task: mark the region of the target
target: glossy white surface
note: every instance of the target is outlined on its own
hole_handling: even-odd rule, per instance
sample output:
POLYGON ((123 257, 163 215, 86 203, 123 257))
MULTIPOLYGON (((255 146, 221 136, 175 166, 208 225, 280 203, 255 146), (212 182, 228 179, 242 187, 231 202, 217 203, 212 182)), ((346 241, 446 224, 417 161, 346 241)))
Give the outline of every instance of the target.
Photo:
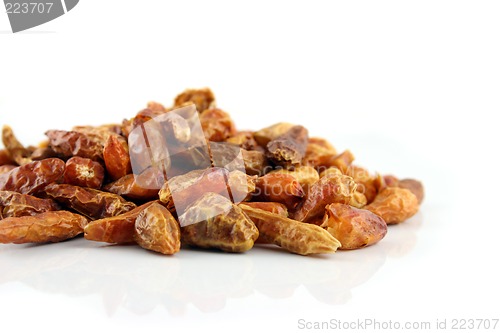
POLYGON ((111 318, 121 312, 129 312, 135 315, 147 315, 156 310, 175 317, 188 315, 191 309, 203 313, 223 312, 233 299, 250 298, 260 295, 270 299, 290 299, 301 288, 309 299, 327 305, 345 304, 351 301, 353 291, 376 275, 387 260, 400 260, 414 248, 422 218, 420 214, 406 224, 391 229, 390 237, 378 246, 361 251, 346 252, 335 255, 322 255, 306 257, 291 255, 275 247, 258 246, 246 254, 230 254, 190 249, 184 249, 173 257, 167 257, 144 251, 135 246, 109 246, 81 239, 53 245, 39 245, 1 246, 2 270, 9 273, 2 275, 2 284, 15 282, 48 297, 55 295, 80 298, 89 297, 99 303, 99 307, 111 318))
POLYGON ((498 255, 499 218, 497 209, 500 165, 498 158, 498 120, 500 82, 499 3, 494 1, 370 1, 334 3, 330 1, 253 2, 246 5, 228 1, 138 1, 82 1, 69 14, 30 32, 9 35, 6 16, 0 14, 0 124, 10 124, 24 144, 37 143, 48 128, 69 129, 72 125, 117 122, 133 115, 151 99, 168 104, 177 92, 187 87, 212 86, 221 108, 230 112, 238 127, 256 129, 284 120, 305 125, 313 136, 326 136, 340 151, 349 148, 355 154, 357 163, 375 171, 423 180, 427 195, 419 213, 409 221, 390 228, 387 237, 374 246, 361 250, 314 257, 303 257, 260 246, 238 255, 188 249, 168 258, 131 246, 108 246, 79 239, 53 245, 0 245, 0 325, 2 332, 48 330, 53 332, 154 331, 281 332, 300 331, 298 321, 363 320, 430 322, 434 332, 437 320, 447 319, 450 332, 452 319, 500 318, 498 255))

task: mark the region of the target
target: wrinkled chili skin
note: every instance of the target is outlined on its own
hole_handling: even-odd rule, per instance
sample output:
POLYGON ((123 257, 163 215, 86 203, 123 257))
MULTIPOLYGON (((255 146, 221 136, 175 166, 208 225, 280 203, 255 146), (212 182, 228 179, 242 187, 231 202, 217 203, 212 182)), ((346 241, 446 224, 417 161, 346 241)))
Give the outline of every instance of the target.
POLYGON ((202 196, 207 192, 224 193, 227 189, 226 179, 228 178, 229 174, 226 168, 210 168, 203 170, 194 170, 183 175, 170 178, 167 183, 165 182, 159 192, 160 201, 164 203, 167 208, 171 211, 183 212, 190 204, 202 196))
POLYGON ((130 119, 124 119, 121 126, 121 134, 126 138, 128 138, 131 131, 135 128, 144 124, 157 116, 162 114, 168 111, 168 110, 162 108, 157 105, 148 104, 147 108, 140 111, 136 114, 136 116, 130 119))
POLYGON ((158 195, 159 190, 158 188, 162 185, 152 186, 147 188, 139 186, 143 183, 141 183, 139 178, 139 184, 136 179, 144 175, 148 175, 151 177, 143 178, 151 185, 155 185, 156 181, 154 172, 158 172, 151 168, 146 170, 142 174, 138 176, 131 174, 126 175, 123 177, 113 182, 106 185, 103 189, 108 192, 123 196, 130 199, 146 201, 147 200, 154 200, 159 198, 158 195))
POLYGON ((201 89, 188 89, 183 92, 177 96, 174 101, 174 107, 179 107, 184 106, 188 103, 192 103, 195 104, 197 111, 200 113, 209 108, 215 106, 215 98, 213 92, 208 88, 201 89))
POLYGON ((356 184, 352 178, 348 176, 335 174, 329 174, 322 177, 315 183, 311 185, 304 199, 293 214, 293 219, 304 222, 311 222, 317 217, 321 217, 324 215, 326 205, 333 203, 341 203, 348 204, 352 197, 353 193, 356 188, 356 184))
POLYGON ((403 222, 417 213, 419 205, 417 196, 408 189, 396 187, 387 187, 375 196, 375 201, 364 207, 366 209, 381 217, 387 224, 397 224, 403 222))
POLYGON ((378 179, 377 175, 373 176, 365 169, 361 167, 353 165, 349 165, 344 173, 344 174, 352 177, 357 184, 356 191, 363 194, 366 198, 366 203, 369 203, 373 201, 378 192, 377 185, 378 179))
POLYGON ((112 135, 108 139, 104 147, 103 152, 103 156, 106 169, 108 173, 113 180, 117 180, 132 172, 132 170, 129 152, 128 145, 126 141, 123 137, 112 135))
POLYGON ((256 190, 253 194, 256 201, 271 201, 284 204, 289 209, 294 209, 301 201, 305 194, 302 188, 296 178, 287 174, 269 173, 255 180, 256 190))
POLYGON ((335 167, 342 171, 344 174, 348 173, 348 170, 355 158, 353 154, 348 150, 345 151, 331 158, 328 164, 330 168, 331 167, 335 167))
POLYGON ((315 168, 319 171, 331 166, 331 161, 337 154, 336 150, 327 140, 320 138, 314 137, 310 137, 308 143, 304 157, 302 161, 302 165, 311 166, 315 168))
POLYGON ((241 149, 242 156, 245 167, 245 170, 248 175, 256 175, 260 176, 264 175, 266 171, 269 167, 268 161, 264 153, 260 151, 254 150, 249 151, 244 149, 241 149))
POLYGON ((287 174, 295 177, 306 193, 310 186, 319 180, 319 175, 316 169, 310 166, 298 166, 290 170, 279 168, 268 173, 273 175, 274 173, 281 174, 287 174))
POLYGON ((228 199, 218 194, 211 192, 207 192, 199 199, 191 204, 183 215, 179 220, 189 224, 181 227, 181 243, 202 248, 216 248, 228 252, 245 252, 252 248, 259 234, 257 228, 240 207, 234 204, 228 199), (216 207, 219 212, 224 212, 214 216, 209 212, 216 207))
POLYGON ((265 147, 268 143, 281 135, 285 133, 296 125, 284 122, 280 122, 259 130, 253 133, 254 138, 260 146, 265 147))
POLYGON ((325 213, 321 227, 323 227, 337 239, 342 243, 340 249, 347 250, 357 249, 374 244, 384 238, 387 232, 387 224, 381 217, 365 209, 359 209, 345 204, 333 203, 326 206, 325 213))
POLYGON ((50 158, 39 161, 35 161, 16 168, 6 173, 0 175, 0 190, 13 191, 24 194, 34 194, 44 189, 48 185, 61 179, 65 170, 65 162, 56 158, 50 158))
POLYGON ((9 172, 17 167, 17 165, 10 165, 6 164, 8 165, 1 165, 0 168, 0 175, 5 173, 9 172))
POLYGON ((267 144, 268 156, 274 163, 288 168, 301 162, 305 155, 308 142, 308 130, 302 126, 294 126, 288 130, 288 131, 272 140, 267 144))
POLYGON ((5 218, 10 217, 33 216, 44 212, 60 210, 60 207, 52 199, 41 199, 30 195, 9 191, 0 191, 0 214, 5 218))
POLYGON ((325 230, 315 225, 304 223, 276 214, 243 204, 239 205, 245 213, 255 225, 259 232, 259 243, 268 243, 277 245, 293 253, 304 255, 335 252, 341 243, 325 230))
POLYGON ((127 201, 118 195, 93 189, 80 187, 66 184, 51 184, 45 188, 44 193, 48 197, 53 199, 59 203, 80 213, 92 219, 100 219, 115 216, 130 211, 137 206, 133 203, 127 201))
POLYGON ((72 238, 82 233, 84 228, 88 221, 85 217, 66 211, 50 211, 32 216, 12 217, 6 218, 0 221, 0 242, 5 244, 12 243, 16 244, 37 243, 58 242, 72 238))
POLYGON ((138 216, 135 222, 135 231, 134 238, 138 245, 145 249, 165 254, 174 254, 180 250, 181 242, 181 234, 179 224, 168 210, 163 206, 158 203, 154 203, 143 210, 138 216))
POLYGON ((275 214, 285 217, 288 217, 288 211, 287 207, 283 204, 276 202, 272 202, 268 201, 270 202, 245 202, 238 204, 241 205, 245 205, 254 208, 259 209, 275 214))
POLYGON ((99 161, 103 160, 103 145, 96 140, 91 138, 87 134, 75 131, 50 130, 45 133, 49 140, 50 147, 58 154, 67 158, 75 156, 79 156, 93 160, 99 161))
POLYGON ((207 109, 201 113, 199 117, 202 128, 207 140, 218 142, 223 141, 232 136, 236 133, 235 125, 230 117, 227 113, 222 110, 218 109, 207 109))
POLYGON ((85 239, 95 241, 120 244, 125 243, 133 243, 135 235, 135 223, 137 218, 142 211, 155 202, 151 201, 135 208, 125 213, 111 217, 101 219, 90 222, 84 229, 84 235, 85 239))
POLYGON ((231 144, 237 145, 241 148, 247 150, 253 150, 262 149, 262 147, 256 142, 252 132, 250 131, 239 131, 230 137, 226 139, 226 143, 227 142, 231 144))

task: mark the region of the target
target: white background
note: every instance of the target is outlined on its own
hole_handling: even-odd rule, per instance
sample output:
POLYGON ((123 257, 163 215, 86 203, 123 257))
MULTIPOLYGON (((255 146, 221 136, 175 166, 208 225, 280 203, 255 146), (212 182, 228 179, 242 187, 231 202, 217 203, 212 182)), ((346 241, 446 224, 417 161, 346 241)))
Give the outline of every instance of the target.
POLYGON ((72 125, 117 122, 132 116, 152 99, 169 105, 176 94, 188 87, 212 87, 221 108, 230 112, 239 128, 257 129, 279 121, 297 122, 309 128, 311 135, 327 137, 339 150, 351 149, 360 164, 374 171, 421 179, 426 187, 426 197, 420 213, 402 225, 391 227, 387 237, 374 247, 310 259, 260 247, 242 255, 186 250, 172 257, 157 256, 132 246, 106 247, 80 239, 62 244, 39 246, 0 246, 0 324, 3 331, 51 328, 55 332, 117 329, 136 332, 154 326, 159 330, 199 328, 205 331, 297 331, 299 318, 307 321, 352 320, 370 318, 382 321, 427 321, 446 320, 449 329, 453 318, 500 318, 498 258, 499 212, 498 113, 500 109, 500 3, 496 1, 150 1, 112 1, 82 0, 72 11, 58 19, 25 32, 11 34, 6 13, 0 13, 0 124, 10 124, 25 144, 38 143, 47 129, 69 129, 72 125))

